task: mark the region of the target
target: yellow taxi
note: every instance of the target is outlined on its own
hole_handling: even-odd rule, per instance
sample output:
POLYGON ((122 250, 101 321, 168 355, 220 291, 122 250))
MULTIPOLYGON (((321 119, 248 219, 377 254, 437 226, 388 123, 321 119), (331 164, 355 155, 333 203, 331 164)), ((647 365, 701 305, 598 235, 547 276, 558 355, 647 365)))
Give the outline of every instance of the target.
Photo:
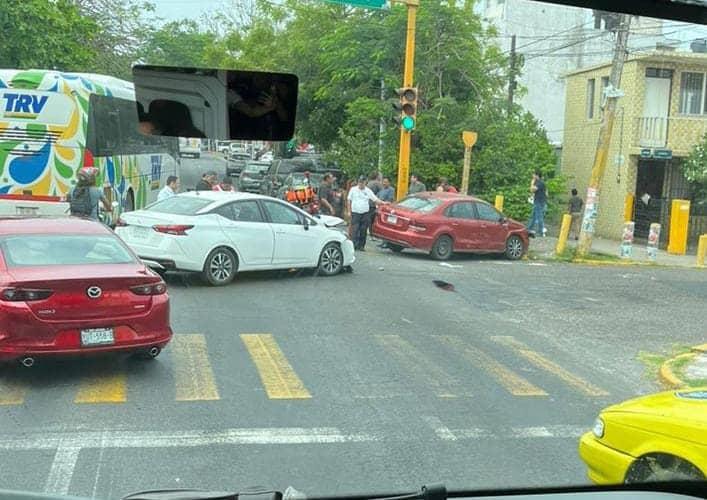
POLYGON ((707 476, 707 387, 696 389, 667 391, 626 401, 604 409, 596 419, 593 429, 580 437, 579 454, 588 467, 588 476, 594 483, 603 484, 632 483, 677 480, 705 480, 707 476))

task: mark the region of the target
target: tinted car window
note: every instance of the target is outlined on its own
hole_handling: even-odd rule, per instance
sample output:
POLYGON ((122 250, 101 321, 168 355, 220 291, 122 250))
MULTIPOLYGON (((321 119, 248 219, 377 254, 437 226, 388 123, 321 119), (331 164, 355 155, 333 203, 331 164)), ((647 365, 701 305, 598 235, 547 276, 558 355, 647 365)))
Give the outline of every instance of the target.
POLYGON ((134 258, 114 236, 86 235, 23 235, 7 237, 0 241, 0 246, 8 267, 59 265, 104 264, 129 263, 135 262, 134 258))
POLYGON ((245 201, 236 202, 231 204, 233 215, 233 220, 244 222, 263 222, 263 218, 259 208, 257 202, 253 200, 245 201))
POLYGON ((448 207, 445 214, 448 217, 454 218, 471 219, 475 218, 474 210, 471 202, 457 202, 448 207))
POLYGON ((293 225, 297 224, 301 224, 301 218, 299 213, 287 206, 281 203, 268 201, 264 201, 263 205, 268 216, 271 222, 277 224, 289 224, 293 225))
POLYGON ((498 222, 502 216, 495 208, 488 204, 484 203, 475 203, 476 210, 478 219, 483 220, 498 222))

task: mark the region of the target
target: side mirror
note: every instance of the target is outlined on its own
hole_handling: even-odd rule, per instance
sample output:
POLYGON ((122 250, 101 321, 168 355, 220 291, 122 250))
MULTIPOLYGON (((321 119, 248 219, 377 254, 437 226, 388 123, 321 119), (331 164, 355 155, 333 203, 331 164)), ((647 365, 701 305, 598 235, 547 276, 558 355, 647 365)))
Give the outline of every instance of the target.
POLYGON ((303 220, 303 226, 305 231, 309 230, 310 223, 309 222, 308 218, 305 217, 303 220))

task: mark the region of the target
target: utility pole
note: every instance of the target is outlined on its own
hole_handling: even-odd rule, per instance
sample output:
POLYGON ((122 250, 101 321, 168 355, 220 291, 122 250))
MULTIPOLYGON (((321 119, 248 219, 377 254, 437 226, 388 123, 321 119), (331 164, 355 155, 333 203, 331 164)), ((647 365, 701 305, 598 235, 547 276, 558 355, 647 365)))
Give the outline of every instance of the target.
MULTIPOLYGON (((378 152, 378 162, 377 169, 380 173, 382 170, 384 143, 385 125, 385 121, 382 116, 379 120, 379 129, 378 152)), ((380 80, 380 99, 382 102, 385 101, 385 85, 384 80, 382 77, 380 80)))
POLYGON ((514 33, 511 38, 510 61, 509 79, 508 90, 508 109, 509 117, 512 113, 514 96, 514 92, 516 85, 516 36, 514 33))
MULTIPOLYGON (((403 82, 403 87, 413 87, 413 80, 415 41, 416 14, 419 4, 419 0, 390 0, 393 2, 404 3, 407 7, 407 19, 406 42, 403 82)), ((410 148, 412 131, 408 131, 401 127, 400 134, 396 198, 399 200, 407 194, 410 173, 409 169, 410 157, 410 148)))
POLYGON ((623 94, 619 89, 622 72, 627 52, 627 43, 631 17, 626 14, 619 14, 612 65, 609 82, 609 86, 605 89, 606 95, 605 107, 599 132, 599 136, 585 202, 585 209, 582 222, 579 242, 577 248, 577 254, 582 257, 590 251, 598 213, 600 189, 602 180, 606 169, 607 160, 611 142, 612 132, 618 98, 623 94))

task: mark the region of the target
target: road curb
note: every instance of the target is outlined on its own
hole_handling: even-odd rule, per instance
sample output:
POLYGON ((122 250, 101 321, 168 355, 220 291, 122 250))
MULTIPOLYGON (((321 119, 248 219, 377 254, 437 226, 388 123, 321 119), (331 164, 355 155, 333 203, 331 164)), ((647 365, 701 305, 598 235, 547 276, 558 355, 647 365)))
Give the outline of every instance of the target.
POLYGON ((691 348, 690 352, 680 354, 668 359, 661 364, 658 374, 658 377, 661 383, 669 388, 674 389, 681 388, 687 386, 688 384, 677 376, 673 370, 672 365, 679 360, 695 358, 702 354, 707 353, 707 344, 703 344, 691 348))

